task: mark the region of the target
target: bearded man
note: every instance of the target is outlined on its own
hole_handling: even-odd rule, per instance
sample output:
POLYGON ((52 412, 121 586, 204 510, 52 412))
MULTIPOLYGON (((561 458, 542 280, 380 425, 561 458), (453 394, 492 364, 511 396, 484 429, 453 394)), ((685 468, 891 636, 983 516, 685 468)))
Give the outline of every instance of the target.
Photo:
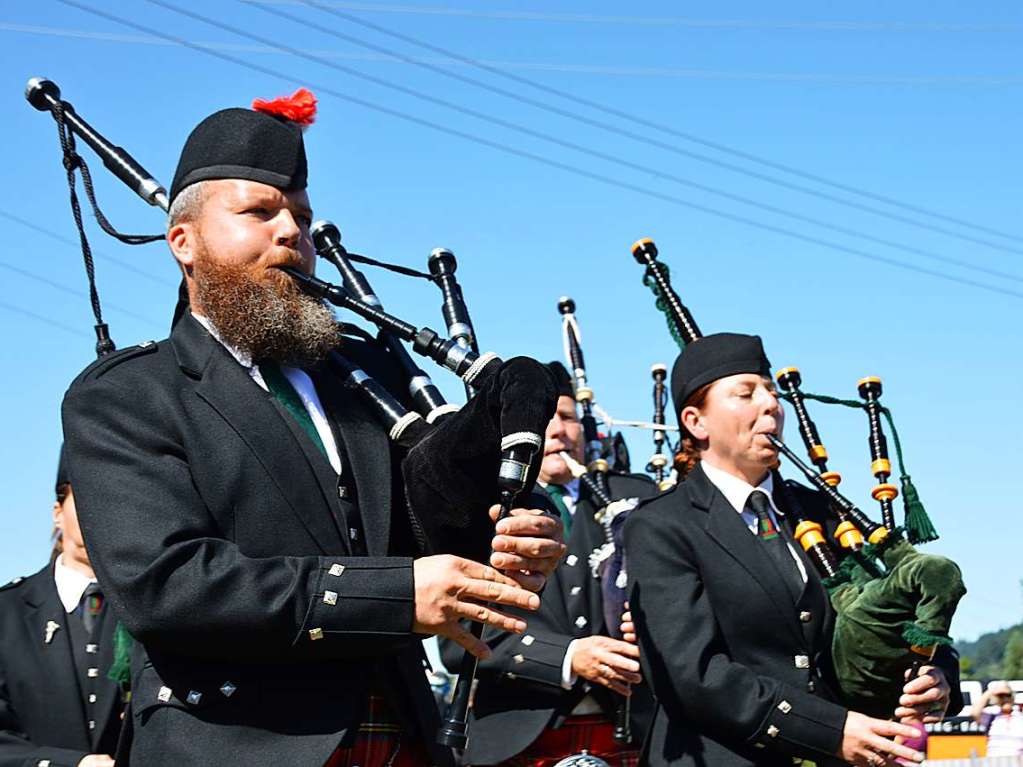
POLYGON ((435 745, 437 714, 423 669, 422 635, 448 636, 482 658, 489 651, 457 622, 471 616, 504 630, 525 631, 525 620, 503 613, 501 605, 536 610, 539 589, 563 552, 559 522, 537 510, 519 509, 499 524, 491 562, 509 574, 452 555, 420 556, 404 505, 402 477, 386 434, 352 393, 342 388, 319 363, 339 343, 347 357, 387 385, 395 376, 381 348, 341 337, 331 311, 299 293, 281 266, 313 272, 306 159, 301 127, 281 114, 312 120, 300 98, 285 110, 266 105, 216 112, 198 125, 185 144, 171 190, 168 244, 182 271, 188 301, 180 303, 170 338, 108 355, 82 373, 66 394, 63 411, 70 467, 83 529, 109 600, 136 641, 131 706, 117 763, 152 765, 210 764, 377 765, 449 764, 451 753, 435 745))

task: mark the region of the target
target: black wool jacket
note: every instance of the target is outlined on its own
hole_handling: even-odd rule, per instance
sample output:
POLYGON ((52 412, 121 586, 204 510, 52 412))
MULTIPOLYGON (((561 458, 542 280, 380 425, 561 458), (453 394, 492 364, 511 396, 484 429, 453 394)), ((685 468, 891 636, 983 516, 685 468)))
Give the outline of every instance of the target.
MULTIPOLYGON (((413 557, 418 554, 405 508, 400 472, 386 433, 356 396, 322 371, 310 370, 342 456, 343 470, 340 477, 293 417, 190 315, 177 322, 169 339, 117 352, 94 363, 71 385, 63 404, 64 432, 80 521, 101 583, 140 648, 133 666, 130 759, 146 767, 188 764, 250 765, 265 764, 322 765, 337 746, 350 742, 364 714, 370 688, 385 691, 409 733, 425 741, 435 764, 449 764, 451 753, 433 744, 439 718, 424 673, 421 640, 412 633, 414 613, 413 557), (347 531, 360 529, 358 549, 347 531)), ((379 347, 347 339, 342 352, 380 381, 393 382, 394 368, 379 347)))
MULTIPOLYGON (((575 639, 595 635, 609 635, 604 615, 600 582, 592 576, 587 558, 605 539, 601 524, 594 519, 595 505, 583 485, 567 541, 567 552, 541 594, 541 605, 537 613, 517 612, 529 625, 523 635, 488 630, 485 637, 494 655, 479 664, 465 762, 476 765, 494 765, 522 752, 549 727, 558 727, 586 695, 592 695, 610 719, 620 698, 606 688, 578 678, 569 690, 562 687, 562 666, 569 643, 575 639)), ((610 474, 609 483, 612 498, 650 498, 658 489, 647 476, 638 474, 610 474)), ((633 738, 641 744, 654 706, 647 685, 635 686, 630 703, 633 738)), ((450 671, 457 671, 463 650, 451 641, 442 641, 443 660, 450 671)))
POLYGON ((68 621, 80 620, 77 615, 67 613, 58 595, 52 563, 30 577, 16 580, 0 589, 0 767, 17 767, 47 763, 52 767, 76 767, 81 759, 88 754, 114 754, 121 728, 122 696, 119 684, 106 677, 113 660, 113 635, 116 621, 109 611, 102 621, 96 643, 95 666, 100 673, 95 682, 96 702, 87 704, 81 691, 72 646, 68 621), (96 726, 89 728, 90 717, 96 726))

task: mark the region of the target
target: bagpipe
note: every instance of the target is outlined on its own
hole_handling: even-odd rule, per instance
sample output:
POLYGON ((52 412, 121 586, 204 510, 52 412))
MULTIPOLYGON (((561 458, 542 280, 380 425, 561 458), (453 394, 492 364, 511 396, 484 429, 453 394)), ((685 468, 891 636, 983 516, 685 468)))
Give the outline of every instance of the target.
MULTIPOLYGON (((323 365, 368 406, 400 455, 407 509, 412 529, 422 554, 449 553, 487 562, 495 529, 486 511, 499 502, 502 518, 526 498, 538 476, 545 429, 555 410, 557 395, 552 375, 545 366, 525 356, 503 361, 491 351, 480 355, 465 302, 455 276, 457 265, 452 252, 437 248, 428 259, 429 275, 347 252, 335 225, 321 220, 310 231, 317 254, 337 268, 343 284, 336 285, 295 269, 284 269, 304 293, 365 319, 377 328, 376 337, 351 324, 340 323, 344 333, 384 347, 405 380, 405 392, 397 394, 343 355, 344 347, 331 352, 323 365), (380 300, 353 261, 383 266, 401 273, 429 279, 441 288, 443 314, 450 338, 427 327, 418 327, 384 311, 380 300), (458 376, 471 396, 463 407, 447 404, 438 389, 407 351, 406 342, 417 355, 427 357, 458 376)), ((26 99, 37 109, 50 112, 56 121, 69 184, 73 214, 80 234, 96 322, 97 356, 109 353, 115 348, 102 314, 76 191, 75 172, 81 172, 88 197, 104 230, 130 245, 156 241, 164 236, 120 235, 98 210, 86 161, 76 152, 75 136, 86 142, 112 172, 148 203, 167 212, 170 204, 164 187, 122 148, 109 141, 77 114, 52 81, 33 77, 26 89, 26 99)), ((438 735, 439 743, 463 749, 467 741, 467 713, 476 665, 476 658, 466 651, 449 716, 438 735)), ((482 623, 471 624, 476 637, 482 636, 482 623)))
MULTIPOLYGON (((791 404, 812 467, 799 458, 789 446, 769 434, 771 442, 825 499, 835 527, 830 542, 821 522, 808 518, 795 497, 789 480, 780 484, 793 520, 792 535, 814 565, 828 591, 836 617, 832 651, 834 667, 844 701, 853 709, 880 718, 890 718, 901 693, 907 668, 914 676, 922 664, 932 659, 939 646, 951 644, 949 629, 956 607, 966 591, 959 567, 946 557, 919 552, 915 545, 937 540, 937 534, 904 467, 901 445, 889 410, 881 405, 882 380, 869 376, 858 381, 859 402, 803 392, 800 370, 787 366, 775 375, 783 398, 791 404), (879 505, 883 522, 875 522, 838 490, 841 474, 827 469, 828 454, 805 404, 807 400, 862 409, 867 415, 871 473, 878 481, 870 493, 879 505), (902 490, 889 481, 893 473, 881 417, 887 421, 896 449, 902 490), (905 508, 905 525, 896 527, 893 502, 901 493, 905 508)), ((657 308, 663 312, 671 335, 682 349, 703 335, 671 284, 669 267, 657 260, 658 250, 652 239, 641 239, 632 246, 632 254, 645 269, 643 282, 655 292, 657 308)))

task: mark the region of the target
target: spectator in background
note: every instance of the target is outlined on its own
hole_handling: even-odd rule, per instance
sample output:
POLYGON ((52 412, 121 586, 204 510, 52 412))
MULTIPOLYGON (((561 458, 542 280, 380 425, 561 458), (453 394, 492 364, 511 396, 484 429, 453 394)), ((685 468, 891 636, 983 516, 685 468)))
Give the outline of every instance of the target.
POLYGON ((1013 702, 1014 693, 1006 681, 992 681, 983 695, 973 706, 971 716, 987 730, 987 747, 986 756, 1023 756, 1023 712, 1013 702))

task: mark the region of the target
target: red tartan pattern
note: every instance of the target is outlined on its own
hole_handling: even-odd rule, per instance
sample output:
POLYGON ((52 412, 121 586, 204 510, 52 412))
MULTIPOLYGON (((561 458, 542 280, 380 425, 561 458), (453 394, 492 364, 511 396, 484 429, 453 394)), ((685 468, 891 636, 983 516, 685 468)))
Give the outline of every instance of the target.
POLYGON ((402 733, 401 727, 391 708, 381 696, 371 695, 364 720, 360 725, 354 744, 349 748, 337 748, 323 767, 427 767, 432 763, 423 743, 402 733))
POLYGON ((590 755, 601 758, 613 767, 637 767, 640 753, 636 745, 622 745, 613 740, 613 725, 602 715, 569 716, 560 728, 554 729, 547 728, 525 751, 502 763, 499 767, 552 767, 565 757, 585 751, 590 755))

